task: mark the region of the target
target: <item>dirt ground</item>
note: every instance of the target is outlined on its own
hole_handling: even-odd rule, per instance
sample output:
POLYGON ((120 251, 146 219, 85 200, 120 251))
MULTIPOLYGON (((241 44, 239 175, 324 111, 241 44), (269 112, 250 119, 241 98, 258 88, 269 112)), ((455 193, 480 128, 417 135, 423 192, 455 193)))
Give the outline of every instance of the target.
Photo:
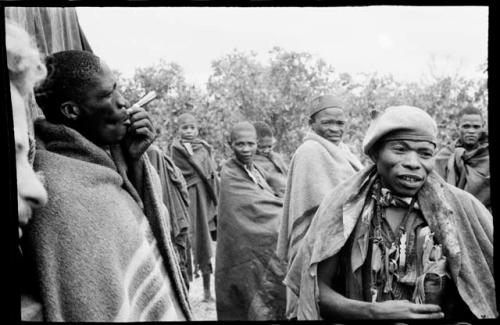
MULTIPOLYGON (((202 277, 200 276, 194 279, 190 284, 189 294, 189 298, 191 305, 193 313, 193 320, 197 321, 208 320, 213 321, 217 320, 216 312, 215 301, 203 302, 203 284, 202 277)), ((211 290, 212 296, 215 300, 214 279, 214 273, 211 276, 211 290)), ((212 266, 215 271, 215 258, 212 258, 212 266)), ((213 256, 215 256, 215 243, 213 243, 213 256)))

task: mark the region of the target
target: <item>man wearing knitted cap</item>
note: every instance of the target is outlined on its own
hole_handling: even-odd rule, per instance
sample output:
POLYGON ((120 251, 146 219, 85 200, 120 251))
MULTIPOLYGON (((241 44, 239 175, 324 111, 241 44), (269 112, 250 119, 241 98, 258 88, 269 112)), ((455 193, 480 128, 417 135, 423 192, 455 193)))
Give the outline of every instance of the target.
MULTIPOLYGON (((332 95, 323 95, 315 98, 311 103, 309 111, 309 124, 312 130, 304 137, 304 143, 295 151, 290 164, 285 195, 284 212, 280 224, 280 230, 277 249, 280 257, 290 263, 294 259, 302 240, 321 201, 326 193, 340 183, 353 175, 363 167, 358 159, 342 141, 343 132, 346 125, 346 117, 344 111, 345 104, 336 96, 332 95)), ((287 318, 295 317, 295 298, 293 293, 287 290, 287 318)))
POLYGON ((277 196, 266 180, 267 176, 264 170, 258 167, 253 161, 257 146, 257 137, 255 127, 247 121, 234 125, 231 131, 229 143, 234 153, 234 157, 225 162, 221 171, 221 187, 217 229, 218 236, 217 240, 215 280, 217 315, 219 320, 277 320, 284 319, 285 297, 285 288, 282 282, 285 274, 285 265, 277 258, 275 250, 278 232, 278 225, 282 210, 282 199, 277 196))
POLYGON ((373 164, 343 183, 326 195, 319 208, 308 233, 285 279, 286 285, 298 296, 297 319, 433 319, 437 318, 464 319, 497 317, 493 268, 493 228, 492 217, 488 210, 472 195, 446 183, 433 170, 436 145, 437 126, 433 119, 421 109, 407 106, 389 107, 371 123, 363 142, 363 150, 373 160, 373 164))

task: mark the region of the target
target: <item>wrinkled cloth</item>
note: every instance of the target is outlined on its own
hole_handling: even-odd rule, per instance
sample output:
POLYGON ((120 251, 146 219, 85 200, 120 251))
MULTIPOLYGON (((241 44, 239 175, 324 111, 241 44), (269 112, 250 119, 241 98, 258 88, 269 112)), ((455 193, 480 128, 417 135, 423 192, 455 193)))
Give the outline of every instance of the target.
POLYGON ((218 237, 216 252, 215 275, 216 305, 218 320, 277 320, 284 319, 285 303, 285 288, 282 283, 285 273, 285 264, 276 255, 275 251, 278 232, 278 224, 282 211, 282 199, 278 198, 266 182, 264 172, 254 165, 251 172, 255 174, 260 173, 260 177, 251 178, 248 173, 239 162, 233 158, 224 163, 221 172, 221 190, 217 229, 218 237))
POLYGON ((436 171, 449 183, 472 194, 487 207, 491 212, 490 173, 489 150, 488 144, 484 139, 477 148, 470 151, 466 151, 460 141, 456 140, 451 147, 445 147, 441 149, 436 158, 436 171))
POLYGON ((171 229, 171 235, 172 241, 178 253, 181 271, 187 285, 189 278, 187 274, 190 262, 188 259, 188 254, 189 240, 188 233, 190 225, 189 202, 189 195, 186 183, 179 168, 175 166, 173 160, 164 153, 155 145, 151 145, 146 152, 152 165, 158 173, 160 178, 164 204, 169 212, 171 229))
POLYGON ((280 230, 277 251, 280 258, 288 261, 292 260, 296 253, 300 242, 307 230, 314 214, 325 194, 341 182, 349 178, 363 167, 361 163, 355 155, 351 153, 346 145, 342 143, 336 145, 313 132, 309 132, 306 136, 302 145, 297 149, 292 158, 289 169, 283 212, 283 216, 280 222, 280 230))
MULTIPOLYGON (((192 251, 195 269, 194 273, 196 274, 199 268, 203 274, 212 273, 211 264, 210 260, 213 255, 211 243, 210 231, 215 229, 215 220, 217 212, 216 208, 218 201, 218 193, 219 181, 216 172, 215 162, 213 160, 211 145, 202 140, 197 139, 189 143, 193 153, 189 152, 179 139, 175 139, 172 144, 170 150, 172 158, 175 164, 182 172, 187 184, 189 195, 190 226, 189 235, 192 251)), ((192 280, 193 271, 189 275, 192 280)))
POLYGON ((256 154, 254 157, 254 162, 259 168, 263 170, 267 173, 268 177, 266 181, 271 187, 280 197, 284 197, 286 186, 288 167, 283 160, 280 155, 274 152, 270 152, 267 156, 256 154))
MULTIPOLYGON (((493 274, 493 222, 491 214, 479 201, 470 194, 446 183, 433 171, 418 193, 418 202, 423 216, 438 242, 442 245, 444 254, 449 264, 451 278, 461 298, 477 318, 490 318, 497 317, 495 286, 493 274)), ((376 175, 376 167, 371 165, 327 194, 321 204, 301 247, 286 276, 285 283, 298 297, 297 319, 321 319, 319 312, 318 299, 317 267, 320 262, 338 253, 343 248, 362 216, 361 212, 365 203, 376 175)), ((361 254, 361 248, 352 251, 362 257, 354 260, 363 261, 366 257, 361 254)), ((352 269, 359 267, 359 261, 352 269)))
POLYGON ((112 146, 108 152, 92 143, 76 131, 63 125, 54 124, 42 119, 35 123, 38 147, 34 168, 44 173, 49 200, 48 204, 35 212, 25 234, 28 244, 22 249, 36 271, 45 321, 123 321, 169 319, 191 319, 191 312, 185 287, 171 240, 168 212, 162 202, 160 181, 146 154, 133 166, 128 164, 119 145, 112 146), (153 292, 164 293, 160 296, 144 296, 153 292), (147 304, 157 299, 159 303, 153 306, 147 304), (149 279, 158 279, 154 286, 149 279), (149 284, 145 288, 139 284, 149 284), (152 269, 153 264, 160 268, 152 269))

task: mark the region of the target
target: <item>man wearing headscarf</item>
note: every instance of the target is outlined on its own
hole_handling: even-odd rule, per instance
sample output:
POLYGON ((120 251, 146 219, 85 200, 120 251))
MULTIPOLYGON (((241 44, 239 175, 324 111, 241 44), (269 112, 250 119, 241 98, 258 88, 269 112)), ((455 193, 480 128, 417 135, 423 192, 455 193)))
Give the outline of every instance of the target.
MULTIPOLYGON (((280 223, 280 230, 277 249, 279 257, 290 263, 294 259, 302 240, 321 201, 326 193, 340 183, 353 175, 363 167, 361 163, 342 141, 343 132, 346 125, 346 119, 344 111, 345 105, 338 96, 330 95, 323 95, 315 98, 311 103, 309 110, 309 124, 312 130, 304 137, 304 142, 295 152, 290 163, 285 196, 283 216, 280 223)), ((287 318, 295 317, 295 302, 296 298, 288 289, 287 294, 287 318)))
POLYGON ((491 211, 490 188, 490 166, 488 144, 488 138, 484 126, 484 120, 480 110, 472 106, 468 106, 458 113, 458 124, 459 138, 449 147, 444 147, 438 154, 436 158, 436 170, 447 182, 464 190, 472 194, 477 198, 491 211))
POLYGON ((298 296, 297 319, 380 319, 441 318, 464 319, 497 317, 493 268, 493 228, 492 217, 488 210, 472 195, 446 183, 433 171, 437 129, 435 121, 421 109, 408 106, 390 107, 372 121, 363 141, 363 150, 375 162, 327 194, 322 202, 300 249, 285 279, 285 284, 298 296))

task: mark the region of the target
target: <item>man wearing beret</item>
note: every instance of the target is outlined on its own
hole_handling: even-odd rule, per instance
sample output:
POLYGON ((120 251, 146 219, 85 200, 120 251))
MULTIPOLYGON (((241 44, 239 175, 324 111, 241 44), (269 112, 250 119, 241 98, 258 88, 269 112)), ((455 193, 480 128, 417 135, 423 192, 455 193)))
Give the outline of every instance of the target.
POLYGON ((327 194, 320 205, 302 245, 287 274, 285 284, 298 296, 297 319, 431 319, 435 318, 464 319, 497 317, 493 268, 493 226, 491 214, 474 196, 447 183, 433 171, 436 144, 437 126, 433 119, 421 109, 407 106, 389 108, 373 120, 364 138, 363 150, 375 162, 327 194))
MULTIPOLYGON (((295 151, 290 164, 285 195, 283 216, 281 220, 277 251, 280 258, 290 263, 296 255, 299 246, 324 195, 341 182, 349 178, 363 167, 358 158, 349 151, 348 147, 341 141, 346 123, 346 117, 344 113, 345 106, 339 97, 332 95, 323 95, 312 100, 309 110, 309 124, 312 131, 305 136, 304 143, 295 151)), ((296 298, 291 291, 287 291, 287 318, 295 317, 295 304, 296 298)))

